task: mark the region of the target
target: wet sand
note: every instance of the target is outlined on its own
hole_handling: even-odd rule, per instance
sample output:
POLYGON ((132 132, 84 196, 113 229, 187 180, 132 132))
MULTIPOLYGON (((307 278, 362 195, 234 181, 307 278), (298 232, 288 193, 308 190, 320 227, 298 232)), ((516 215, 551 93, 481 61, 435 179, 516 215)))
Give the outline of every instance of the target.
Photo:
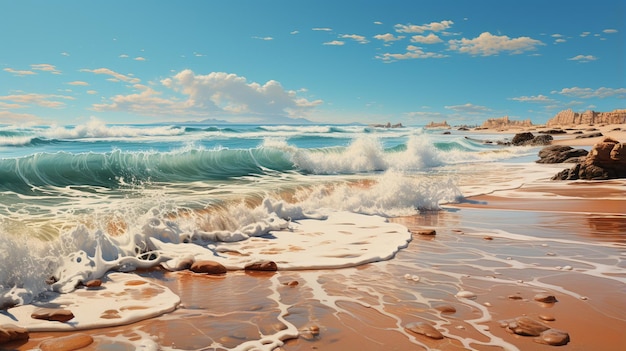
MULTIPOLYGON (((621 350, 626 343, 626 242, 626 180, 605 182, 576 182, 564 184, 538 184, 467 199, 464 203, 447 206, 443 211, 392 219, 414 232, 413 241, 392 260, 364 265, 356 268, 319 271, 281 271, 273 273, 247 273, 240 270, 216 277, 184 272, 147 271, 138 273, 164 285, 180 296, 182 303, 176 311, 153 319, 125 326, 84 331, 95 339, 85 350, 127 350, 142 345, 187 350, 250 349, 309 350, 414 350, 419 349, 464 350, 547 350, 557 347, 535 343, 534 337, 512 334, 500 325, 502 321, 525 316, 570 334, 570 342, 558 350, 621 350), (429 323, 444 336, 441 340, 405 331, 405 326, 415 322, 429 323), (540 293, 554 295, 558 303, 541 303, 533 299, 540 293), (258 343, 253 341, 282 333, 285 345, 271 344, 273 337, 258 343), (455 296, 460 291, 471 291, 476 298, 470 299, 455 296), (436 229, 436 236, 416 234, 423 229, 436 229)), ((12 346, 16 350, 30 350, 46 339, 73 334, 65 333, 32 333, 29 342, 12 346)))

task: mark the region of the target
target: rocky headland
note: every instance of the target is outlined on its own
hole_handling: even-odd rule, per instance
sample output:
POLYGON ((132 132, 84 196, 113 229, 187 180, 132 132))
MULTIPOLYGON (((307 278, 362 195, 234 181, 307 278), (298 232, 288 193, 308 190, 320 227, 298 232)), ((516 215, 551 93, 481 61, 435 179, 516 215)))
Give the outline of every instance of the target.
POLYGON ((425 128, 432 129, 449 129, 452 127, 446 122, 448 121, 438 122, 431 121, 428 125, 425 126, 425 128))
POLYGON ((547 122, 546 126, 550 127, 555 126, 560 126, 579 125, 584 124, 588 125, 593 124, 622 124, 626 123, 626 109, 619 109, 609 112, 598 112, 590 110, 581 113, 568 109, 560 112, 547 122))
POLYGON ((498 129, 519 128, 523 128, 532 127, 533 125, 530 119, 519 121, 521 120, 512 120, 507 116, 503 116, 505 117, 488 119, 479 127, 482 129, 498 129))

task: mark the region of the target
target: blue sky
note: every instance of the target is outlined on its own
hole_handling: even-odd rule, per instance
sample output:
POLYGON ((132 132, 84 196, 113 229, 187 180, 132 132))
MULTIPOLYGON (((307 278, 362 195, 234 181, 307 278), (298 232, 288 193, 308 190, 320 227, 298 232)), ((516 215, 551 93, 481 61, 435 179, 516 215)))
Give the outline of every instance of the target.
POLYGON ((2 36, 0 55, 0 124, 79 124, 94 118, 110 123, 143 123, 216 119, 234 122, 283 122, 302 117, 320 123, 385 122, 416 124, 447 120, 450 124, 478 124, 486 119, 505 116, 543 123, 562 109, 608 111, 626 107, 626 3, 622 0, 582 1, 578 0, 374 1, 236 1, 40 1, 0 1, 0 32, 2 36))

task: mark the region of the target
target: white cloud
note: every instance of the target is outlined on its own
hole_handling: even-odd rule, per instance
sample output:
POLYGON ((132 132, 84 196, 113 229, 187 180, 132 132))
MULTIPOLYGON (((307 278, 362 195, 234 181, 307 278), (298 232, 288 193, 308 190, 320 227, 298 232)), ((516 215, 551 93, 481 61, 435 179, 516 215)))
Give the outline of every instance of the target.
POLYGON ((578 55, 576 56, 568 59, 568 60, 582 62, 580 63, 585 63, 597 60, 598 58, 592 55, 578 55))
POLYGON ((21 108, 29 107, 27 105, 34 105, 49 108, 61 108, 65 106, 64 102, 57 100, 74 100, 74 98, 69 96, 61 95, 41 94, 31 93, 26 94, 17 94, 4 96, 0 96, 0 100, 9 101, 15 103, 22 104, 26 104, 24 105, 20 105, 20 109, 21 108))
POLYGON ((408 45, 406 53, 384 53, 375 57, 386 62, 393 62, 399 60, 416 59, 439 58, 444 58, 449 56, 442 54, 434 52, 424 52, 422 48, 412 45, 408 45))
POLYGON ((345 42, 343 41, 336 40, 332 41, 323 43, 323 45, 337 46, 341 46, 345 45, 345 42))
POLYGON ((382 25, 383 23, 384 22, 376 21, 372 23, 374 23, 374 24, 378 25, 382 25))
POLYGON ((565 43, 568 40, 560 38, 555 40, 555 44, 565 43))
POLYGON ((436 34, 431 33, 430 34, 426 36, 420 35, 415 35, 411 37, 411 42, 418 43, 429 44, 433 44, 443 42, 442 38, 441 40, 436 34))
POLYGON ((332 31, 332 29, 331 28, 323 27, 315 27, 317 28, 312 28, 313 31, 332 31))
POLYGON ((137 61, 145 61, 147 60, 143 57, 139 56, 140 57, 135 57, 134 60, 137 61))
POLYGON ((272 37, 268 37, 270 36, 262 37, 254 36, 251 38, 260 40, 265 41, 270 41, 275 39, 272 37))
POLYGON ((98 93, 96 90, 89 90, 88 89, 87 94, 94 95, 98 93))
POLYGON ((41 120, 36 116, 31 114, 27 114, 15 113, 8 111, 0 111, 0 123, 15 125, 25 124, 29 124, 38 122, 41 120))
POLYGON ((292 35, 295 35, 301 33, 297 30, 295 30, 289 33, 292 35))
POLYGON ((626 88, 610 88, 602 87, 597 89, 587 88, 571 87, 573 88, 565 88, 559 91, 552 91, 551 94, 558 94, 572 97, 583 98, 601 98, 616 97, 622 99, 626 98, 626 88))
POLYGON ((96 74, 102 74, 109 75, 115 78, 114 80, 112 79, 107 79, 111 81, 122 81, 134 84, 138 83, 141 81, 137 78, 136 78, 126 75, 121 74, 107 68, 99 68, 94 70, 86 69, 82 69, 79 71, 84 72, 90 72, 96 74))
POLYGON ((602 31, 607 34, 611 34, 618 33, 618 30, 614 29, 606 29, 602 31))
POLYGON ((161 81, 162 86, 182 95, 186 98, 182 99, 162 97, 162 93, 146 86, 136 86, 142 92, 128 95, 118 95, 112 98, 109 104, 97 104, 92 107, 99 111, 126 111, 148 115, 187 116, 230 115, 256 115, 302 117, 323 102, 320 100, 310 101, 297 95, 297 92, 284 89, 279 82, 271 80, 262 85, 254 82, 248 82, 245 77, 221 72, 213 72, 207 75, 196 75, 192 70, 184 70, 171 77, 161 81))
POLYGON ((119 58, 129 58, 129 55, 125 54, 121 54, 120 56, 119 54, 119 58))
POLYGON ((405 24, 407 25, 399 24, 394 25, 396 32, 403 33, 422 33, 426 31, 431 31, 436 32, 444 30, 449 28, 454 22, 449 20, 445 20, 440 22, 434 22, 427 24, 421 25, 405 24))
POLYGON ((467 104, 461 105, 443 106, 447 109, 448 109, 461 113, 474 113, 472 114, 479 113, 489 112, 492 111, 488 108, 484 106, 476 105, 469 103, 465 103, 467 104))
POLYGON ((588 32, 582 32, 580 35, 580 37, 586 37, 590 35, 592 33, 588 32))
POLYGON ((89 83, 82 81, 71 81, 73 82, 69 82, 66 84, 77 86, 88 86, 89 84, 89 83))
POLYGON ((343 39, 351 39, 358 42, 362 44, 365 44, 369 42, 364 36, 353 34, 346 34, 338 36, 343 39))
POLYGON ((541 41, 526 37, 510 38, 507 36, 501 36, 493 35, 489 32, 485 32, 473 39, 468 39, 464 38, 459 40, 452 40, 448 41, 450 49, 463 53, 474 55, 490 56, 498 54, 501 52, 508 52, 511 54, 520 54, 526 51, 536 50, 538 45, 545 45, 541 41))
POLYGON ((57 70, 55 66, 50 64, 32 64, 30 69, 42 71, 49 72, 53 74, 60 74, 62 73, 58 70, 57 70))
POLYGON ((400 40, 406 37, 404 36, 396 36, 390 33, 385 33, 387 34, 383 34, 375 35, 374 38, 380 40, 381 40, 385 42, 391 42, 400 40))
POLYGON ((64 56, 70 56, 70 54, 66 52, 62 52, 61 55, 64 56))
POLYGON ((548 97, 540 94, 541 95, 533 96, 524 96, 512 98, 509 100, 512 100, 520 102, 541 103, 553 103, 556 101, 548 97))
POLYGON ((10 68, 4 68, 6 69, 2 69, 6 72, 11 73, 14 75, 18 76, 35 75, 36 73, 36 72, 25 70, 17 70, 10 68))

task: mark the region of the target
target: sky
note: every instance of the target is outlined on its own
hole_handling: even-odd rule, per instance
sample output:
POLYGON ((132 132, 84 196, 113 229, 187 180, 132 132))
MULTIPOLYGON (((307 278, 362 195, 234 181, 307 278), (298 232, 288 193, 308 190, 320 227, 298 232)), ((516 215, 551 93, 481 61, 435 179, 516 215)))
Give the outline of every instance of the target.
POLYGON ((237 123, 299 123, 301 117, 316 123, 399 123, 415 125, 446 121, 453 125, 476 125, 489 118, 505 117, 541 124, 564 109, 606 111, 626 108, 626 2, 622 0, 524 0, 449 0, 427 1, 282 0, 92 1, 0 0, 0 124, 76 125, 94 119, 113 124, 179 122, 213 119, 237 123))

